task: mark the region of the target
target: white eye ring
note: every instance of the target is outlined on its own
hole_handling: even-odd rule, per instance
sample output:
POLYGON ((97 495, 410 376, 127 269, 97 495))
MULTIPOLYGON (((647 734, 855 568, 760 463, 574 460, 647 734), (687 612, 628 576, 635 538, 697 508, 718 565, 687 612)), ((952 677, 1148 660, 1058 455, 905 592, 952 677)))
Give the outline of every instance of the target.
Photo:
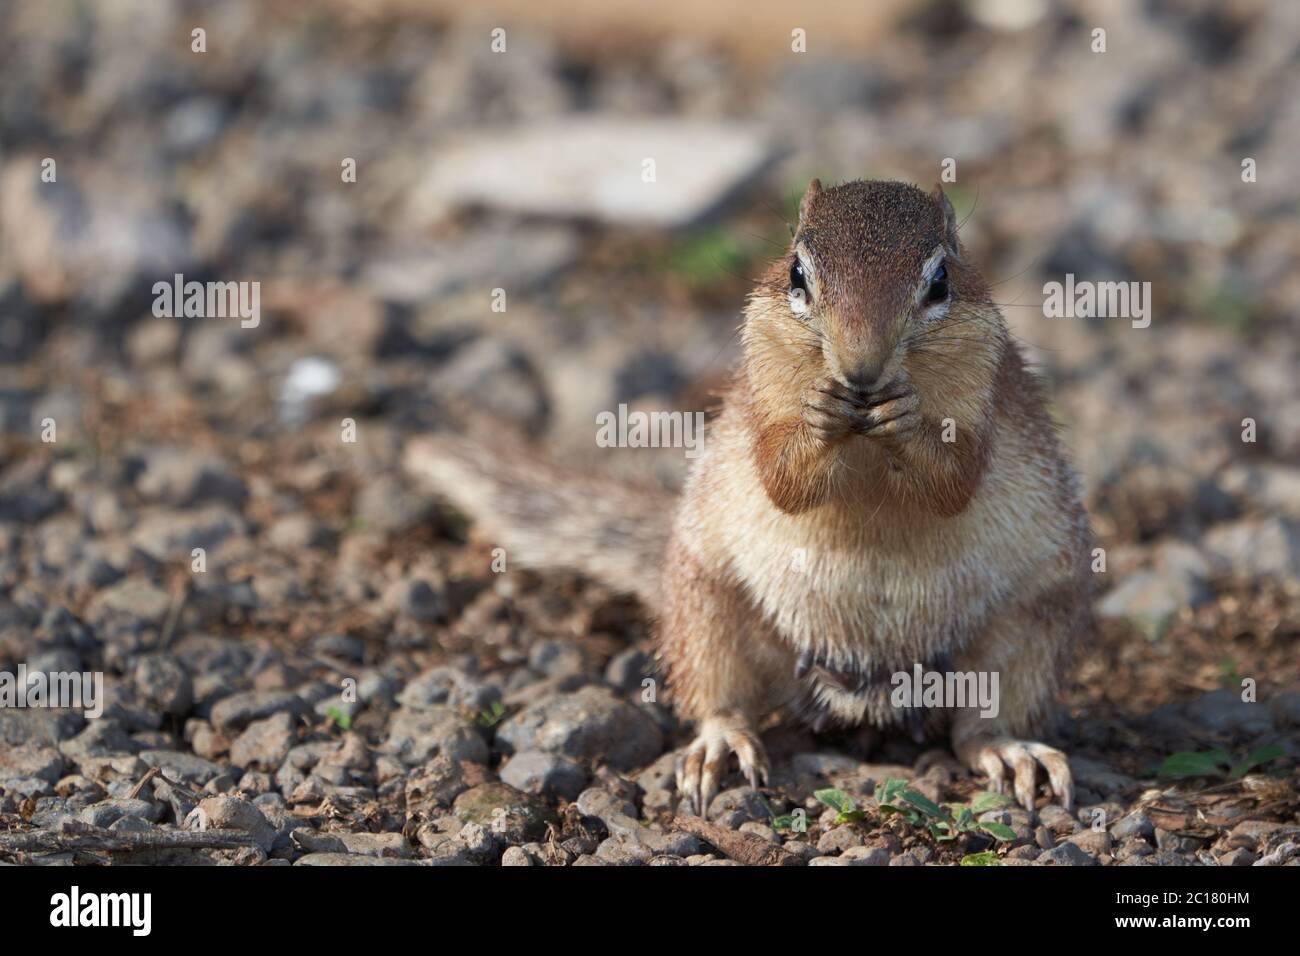
POLYGON ((806 313, 808 309, 808 304, 806 294, 803 289, 792 289, 789 294, 789 299, 791 311, 797 315, 802 315, 806 313))

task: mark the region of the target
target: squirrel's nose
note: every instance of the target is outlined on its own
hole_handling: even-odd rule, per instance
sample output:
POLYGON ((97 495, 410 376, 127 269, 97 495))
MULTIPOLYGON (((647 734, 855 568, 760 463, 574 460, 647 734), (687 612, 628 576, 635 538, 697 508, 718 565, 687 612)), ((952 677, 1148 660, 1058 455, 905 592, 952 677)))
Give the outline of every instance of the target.
POLYGON ((859 363, 855 368, 845 370, 845 384, 855 390, 865 392, 873 391, 877 386, 882 376, 884 364, 883 360, 859 363))

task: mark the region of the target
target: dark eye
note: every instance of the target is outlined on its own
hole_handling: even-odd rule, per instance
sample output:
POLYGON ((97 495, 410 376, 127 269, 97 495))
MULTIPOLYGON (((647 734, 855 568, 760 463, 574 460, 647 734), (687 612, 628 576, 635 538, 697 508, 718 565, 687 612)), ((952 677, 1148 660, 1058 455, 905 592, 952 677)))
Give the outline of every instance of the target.
POLYGON ((926 304, 935 304, 946 300, 949 295, 949 290, 946 266, 941 264, 930 282, 926 295, 926 304))
POLYGON ((801 262, 796 258, 791 267, 789 279, 791 293, 800 292, 806 300, 808 296, 808 291, 805 272, 801 262))

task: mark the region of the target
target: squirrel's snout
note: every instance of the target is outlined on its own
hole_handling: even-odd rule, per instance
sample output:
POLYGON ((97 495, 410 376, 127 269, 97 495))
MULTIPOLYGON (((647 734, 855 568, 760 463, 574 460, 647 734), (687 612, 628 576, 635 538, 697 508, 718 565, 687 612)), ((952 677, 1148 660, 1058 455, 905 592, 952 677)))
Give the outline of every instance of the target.
POLYGON ((869 392, 875 390, 880 383, 884 370, 885 362, 884 358, 875 358, 847 366, 841 373, 842 383, 847 387, 860 392, 869 392))

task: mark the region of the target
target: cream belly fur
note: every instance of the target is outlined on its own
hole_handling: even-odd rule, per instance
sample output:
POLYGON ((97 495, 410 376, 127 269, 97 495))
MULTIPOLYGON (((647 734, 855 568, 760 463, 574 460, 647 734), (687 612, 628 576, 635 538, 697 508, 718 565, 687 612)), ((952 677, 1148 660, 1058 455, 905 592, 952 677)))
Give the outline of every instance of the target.
MULTIPOLYGON (((795 658, 806 649, 838 671, 865 673, 909 670, 913 662, 931 663, 962 651, 1004 604, 1019 595, 1047 590, 1062 577, 1058 552, 1049 543, 1070 533, 1059 503, 1030 473, 1054 466, 1009 429, 998 428, 993 438, 1001 448, 964 513, 942 519, 877 493, 883 461, 866 454, 846 466, 843 493, 855 521, 847 521, 843 510, 816 509, 793 516, 777 509, 766 495, 752 463, 747 433, 728 409, 713 428, 678 511, 678 527, 690 527, 689 541, 707 543, 698 557, 703 566, 727 567, 750 597, 754 614, 767 622, 790 651, 792 678, 795 658), (1056 524, 1055 534, 1044 534, 1044 527, 1056 524)), ((889 705, 884 684, 852 694, 810 676, 802 683, 776 684, 765 706, 794 707, 820 726, 822 714, 845 726, 867 721, 881 727, 899 726, 905 716, 889 705)), ((943 715, 928 714, 924 724, 930 732, 944 725, 943 715)))

